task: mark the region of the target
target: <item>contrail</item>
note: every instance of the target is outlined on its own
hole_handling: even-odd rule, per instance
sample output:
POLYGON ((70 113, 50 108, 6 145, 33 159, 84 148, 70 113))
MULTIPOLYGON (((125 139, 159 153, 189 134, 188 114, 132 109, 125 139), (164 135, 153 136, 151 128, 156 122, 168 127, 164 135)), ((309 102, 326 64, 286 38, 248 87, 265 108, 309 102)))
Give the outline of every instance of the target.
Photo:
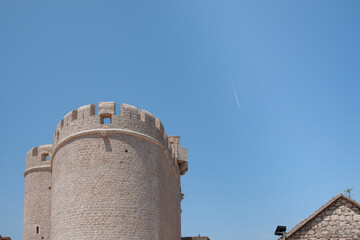
POLYGON ((240 110, 240 106, 238 98, 237 92, 235 88, 234 82, 232 80, 232 85, 235 97, 238 109, 239 108, 240 110))

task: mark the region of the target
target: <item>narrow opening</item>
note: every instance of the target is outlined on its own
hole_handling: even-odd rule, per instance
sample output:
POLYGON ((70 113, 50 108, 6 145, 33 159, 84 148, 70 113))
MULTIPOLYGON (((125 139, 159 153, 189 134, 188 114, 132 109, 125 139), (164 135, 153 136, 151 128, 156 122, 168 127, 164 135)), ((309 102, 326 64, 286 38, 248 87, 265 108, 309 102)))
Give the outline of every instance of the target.
POLYGON ((104 118, 104 120, 103 124, 111 124, 111 119, 109 118, 104 118))
POLYGON ((56 136, 57 140, 59 140, 59 131, 57 131, 56 136))
POLYGON ((116 104, 115 107, 116 113, 119 113, 116 115, 121 115, 121 104, 116 104))
POLYGON ((49 153, 43 153, 41 156, 41 161, 49 161, 49 153))
POLYGON ((39 234, 39 226, 36 226, 36 234, 39 234))
POLYGON ((95 115, 98 115, 98 104, 94 104, 94 109, 95 107, 94 111, 95 109, 95 115))
POLYGON ((125 152, 127 153, 128 151, 126 148, 125 152))
POLYGON ((100 115, 100 123, 103 124, 111 124, 111 114, 104 114, 100 115))

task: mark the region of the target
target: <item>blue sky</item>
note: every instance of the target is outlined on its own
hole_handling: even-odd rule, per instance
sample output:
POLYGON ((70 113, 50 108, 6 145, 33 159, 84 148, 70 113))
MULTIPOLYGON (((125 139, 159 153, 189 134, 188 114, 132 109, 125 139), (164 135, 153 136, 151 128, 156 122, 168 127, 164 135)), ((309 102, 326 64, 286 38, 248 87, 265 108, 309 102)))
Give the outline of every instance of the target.
POLYGON ((213 239, 277 239, 273 234, 276 225, 286 225, 290 229, 344 189, 354 187, 353 198, 360 201, 360 124, 360 2, 355 0, 339 1, 326 0, 302 1, 252 1, 174 0, 154 1, 87 1, 0 0, 0 105, 2 112, 0 119, 0 195, 0 234, 18 240, 22 238, 23 197, 24 187, 23 171, 26 152, 34 146, 50 143, 56 126, 66 113, 83 105, 105 101, 131 104, 148 110, 161 119, 169 135, 181 135, 181 144, 189 149, 189 172, 182 178, 182 189, 185 195, 182 205, 182 235, 208 235, 213 239))

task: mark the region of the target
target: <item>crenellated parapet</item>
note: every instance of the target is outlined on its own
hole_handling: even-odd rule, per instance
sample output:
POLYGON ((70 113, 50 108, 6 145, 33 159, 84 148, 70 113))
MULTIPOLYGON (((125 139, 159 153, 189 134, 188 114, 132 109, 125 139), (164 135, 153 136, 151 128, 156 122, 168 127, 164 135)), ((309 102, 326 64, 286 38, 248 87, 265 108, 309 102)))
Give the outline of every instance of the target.
POLYGON ((51 144, 47 144, 49 145, 43 145, 36 147, 32 148, 26 155, 25 170, 25 175, 30 172, 35 170, 44 169, 50 169, 51 165, 50 158, 51 160, 53 145, 51 144))
POLYGON ((188 151, 180 146, 180 136, 167 136, 163 125, 159 119, 147 111, 130 105, 111 102, 101 102, 80 107, 70 112, 59 122, 53 137, 53 144, 39 146, 32 149, 26 154, 24 208, 23 240, 41 239, 45 240, 80 239, 125 239, 129 240, 150 239, 164 240, 181 238, 181 202, 182 198, 180 176, 185 174, 188 168, 188 151))
MULTIPOLYGON (((185 168, 182 160, 178 161, 179 154, 177 154, 178 150, 177 147, 175 152, 160 120, 152 114, 145 110, 126 104, 120 104, 120 113, 116 112, 117 106, 115 102, 101 102, 96 105, 92 104, 80 107, 79 108, 68 113, 59 123, 54 134, 53 144, 54 148, 53 150, 55 155, 58 149, 66 142, 77 137, 86 135, 99 134, 106 136, 109 134, 122 134, 135 136, 152 142, 160 146, 168 158, 168 160, 178 178, 186 172, 187 168, 187 162, 185 168)), ((187 150, 182 152, 182 157, 186 152, 186 160, 187 158, 187 150)))

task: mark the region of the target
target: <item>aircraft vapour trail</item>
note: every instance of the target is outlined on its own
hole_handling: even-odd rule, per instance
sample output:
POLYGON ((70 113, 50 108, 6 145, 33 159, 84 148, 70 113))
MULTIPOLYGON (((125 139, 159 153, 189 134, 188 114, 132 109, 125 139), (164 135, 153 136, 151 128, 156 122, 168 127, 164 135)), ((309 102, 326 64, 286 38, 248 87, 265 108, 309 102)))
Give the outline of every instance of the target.
POLYGON ((238 109, 239 108, 240 110, 240 106, 238 98, 237 92, 235 88, 234 82, 232 80, 232 85, 235 97, 238 109))

